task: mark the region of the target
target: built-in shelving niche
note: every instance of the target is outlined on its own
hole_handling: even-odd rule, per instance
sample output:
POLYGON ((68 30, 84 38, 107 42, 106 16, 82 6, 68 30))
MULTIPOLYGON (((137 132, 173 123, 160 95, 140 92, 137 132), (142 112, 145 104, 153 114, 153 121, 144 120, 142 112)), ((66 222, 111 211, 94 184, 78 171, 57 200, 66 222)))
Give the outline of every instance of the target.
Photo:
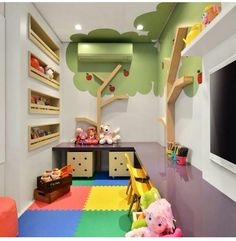
POLYGON ((29 52, 29 58, 28 62, 29 62, 28 66, 29 70, 29 76, 42 82, 56 89, 59 89, 60 87, 60 75, 57 71, 53 70, 54 71, 54 75, 53 79, 49 78, 49 76, 43 73, 37 69, 31 66, 31 57, 34 57, 38 59, 40 66, 42 66, 44 69, 47 65, 47 64, 35 55, 33 53, 29 52))
POLYGON ((28 137, 28 149, 31 150, 35 149, 48 144, 59 139, 60 135, 60 124, 58 123, 52 123, 48 124, 31 126, 28 127, 29 136, 28 137))
POLYGON ((37 46, 47 55, 56 63, 59 64, 60 60, 60 51, 59 47, 48 35, 43 29, 31 15, 29 13, 29 39, 31 39, 33 43, 37 46))
POLYGON ((28 92, 29 99, 28 103, 29 107, 29 111, 30 113, 47 114, 59 114, 60 110, 60 99, 57 97, 51 96, 31 89, 29 89, 28 92))

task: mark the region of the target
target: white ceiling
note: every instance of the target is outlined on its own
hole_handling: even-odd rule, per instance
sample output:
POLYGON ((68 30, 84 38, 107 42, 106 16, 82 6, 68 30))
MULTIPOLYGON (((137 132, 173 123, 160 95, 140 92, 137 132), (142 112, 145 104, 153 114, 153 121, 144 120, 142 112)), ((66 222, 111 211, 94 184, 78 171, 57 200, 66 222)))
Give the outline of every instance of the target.
MULTIPOLYGON (((80 32, 86 34, 91 31, 96 29, 103 28, 109 28, 114 29, 121 33, 132 31, 139 33, 141 32, 135 29, 133 25, 135 18, 147 12, 155 11, 156 7, 158 3, 156 2, 112 2, 105 2, 101 3, 97 2, 93 2, 63 3, 64 2, 56 3, 51 3, 41 2, 39 3, 34 3, 36 7, 52 28, 62 42, 70 42, 70 35, 80 32), (82 30, 80 31, 74 29, 74 25, 78 23, 82 25, 82 30)), ((142 31, 142 35, 146 34, 142 31)))

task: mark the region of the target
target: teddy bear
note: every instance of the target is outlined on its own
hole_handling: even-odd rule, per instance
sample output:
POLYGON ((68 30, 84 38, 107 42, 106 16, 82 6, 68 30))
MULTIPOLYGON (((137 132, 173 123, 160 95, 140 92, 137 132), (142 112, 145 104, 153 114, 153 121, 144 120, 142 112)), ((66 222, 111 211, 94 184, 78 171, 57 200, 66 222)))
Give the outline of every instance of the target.
POLYGON ((92 145, 97 145, 99 141, 99 139, 96 133, 96 128, 94 127, 88 127, 87 130, 87 139, 85 140, 85 144, 92 145))
POLYGON ((87 133, 81 128, 77 128, 76 131, 76 137, 72 140, 74 143, 75 144, 87 144, 85 143, 87 138, 87 133))
POLYGON ((118 134, 120 130, 120 128, 118 128, 113 131, 110 130, 110 126, 109 124, 105 124, 100 126, 100 139, 99 143, 102 144, 106 144, 104 143, 110 144, 117 143, 120 139, 120 135, 118 135, 118 134))
POLYGON ((160 199, 160 198, 150 204, 147 209, 144 210, 145 218, 147 226, 148 227, 143 227, 135 229, 126 233, 125 237, 177 237, 181 237, 182 235, 181 229, 177 228, 175 230, 174 219, 172 212, 170 203, 165 199, 160 199))

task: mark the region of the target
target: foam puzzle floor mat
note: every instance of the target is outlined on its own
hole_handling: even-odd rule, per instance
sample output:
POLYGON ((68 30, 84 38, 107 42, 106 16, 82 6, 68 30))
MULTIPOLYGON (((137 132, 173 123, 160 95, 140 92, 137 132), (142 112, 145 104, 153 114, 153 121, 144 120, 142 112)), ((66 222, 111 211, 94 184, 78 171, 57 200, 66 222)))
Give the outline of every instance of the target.
POLYGON ((128 210, 129 207, 127 203, 126 186, 93 186, 90 193, 85 206, 84 210, 88 211, 89 210, 128 210))

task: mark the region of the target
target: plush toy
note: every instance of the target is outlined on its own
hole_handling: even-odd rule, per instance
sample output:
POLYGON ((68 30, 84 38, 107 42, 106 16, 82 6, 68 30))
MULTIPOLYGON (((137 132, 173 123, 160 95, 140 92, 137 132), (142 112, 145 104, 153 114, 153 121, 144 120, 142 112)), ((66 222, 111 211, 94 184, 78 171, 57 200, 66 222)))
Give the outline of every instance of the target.
POLYGON ((88 127, 87 132, 87 139, 85 140, 85 144, 92 145, 97 145, 99 141, 99 139, 96 133, 96 128, 94 127, 88 127))
POLYGON ((74 141, 75 144, 82 144, 80 145, 86 144, 87 134, 82 128, 77 128, 76 131, 76 137, 74 141))
POLYGON ((115 129, 117 130, 111 131, 110 129, 110 125, 106 124, 107 125, 101 125, 100 138, 100 139, 99 143, 102 144, 106 144, 104 143, 110 144, 117 143, 120 139, 120 135, 118 135, 118 134, 120 130, 120 128, 115 129))
POLYGON ((54 77, 54 71, 51 67, 47 66, 45 68, 45 74, 51 79, 55 78, 54 77))
MULTIPOLYGON (((150 204, 148 208, 144 210, 145 217, 147 225, 147 227, 138 228, 131 231, 126 234, 126 237, 162 237, 166 235, 171 235, 175 234, 175 231, 174 220, 172 212, 170 203, 165 199, 157 199, 156 201, 150 204)), ((177 235, 181 235, 181 230, 178 229, 178 231, 177 235)))
POLYGON ((220 13, 221 9, 222 8, 218 5, 211 5, 207 6, 204 10, 204 12, 202 16, 202 23, 206 26, 211 23, 212 20, 220 13))

